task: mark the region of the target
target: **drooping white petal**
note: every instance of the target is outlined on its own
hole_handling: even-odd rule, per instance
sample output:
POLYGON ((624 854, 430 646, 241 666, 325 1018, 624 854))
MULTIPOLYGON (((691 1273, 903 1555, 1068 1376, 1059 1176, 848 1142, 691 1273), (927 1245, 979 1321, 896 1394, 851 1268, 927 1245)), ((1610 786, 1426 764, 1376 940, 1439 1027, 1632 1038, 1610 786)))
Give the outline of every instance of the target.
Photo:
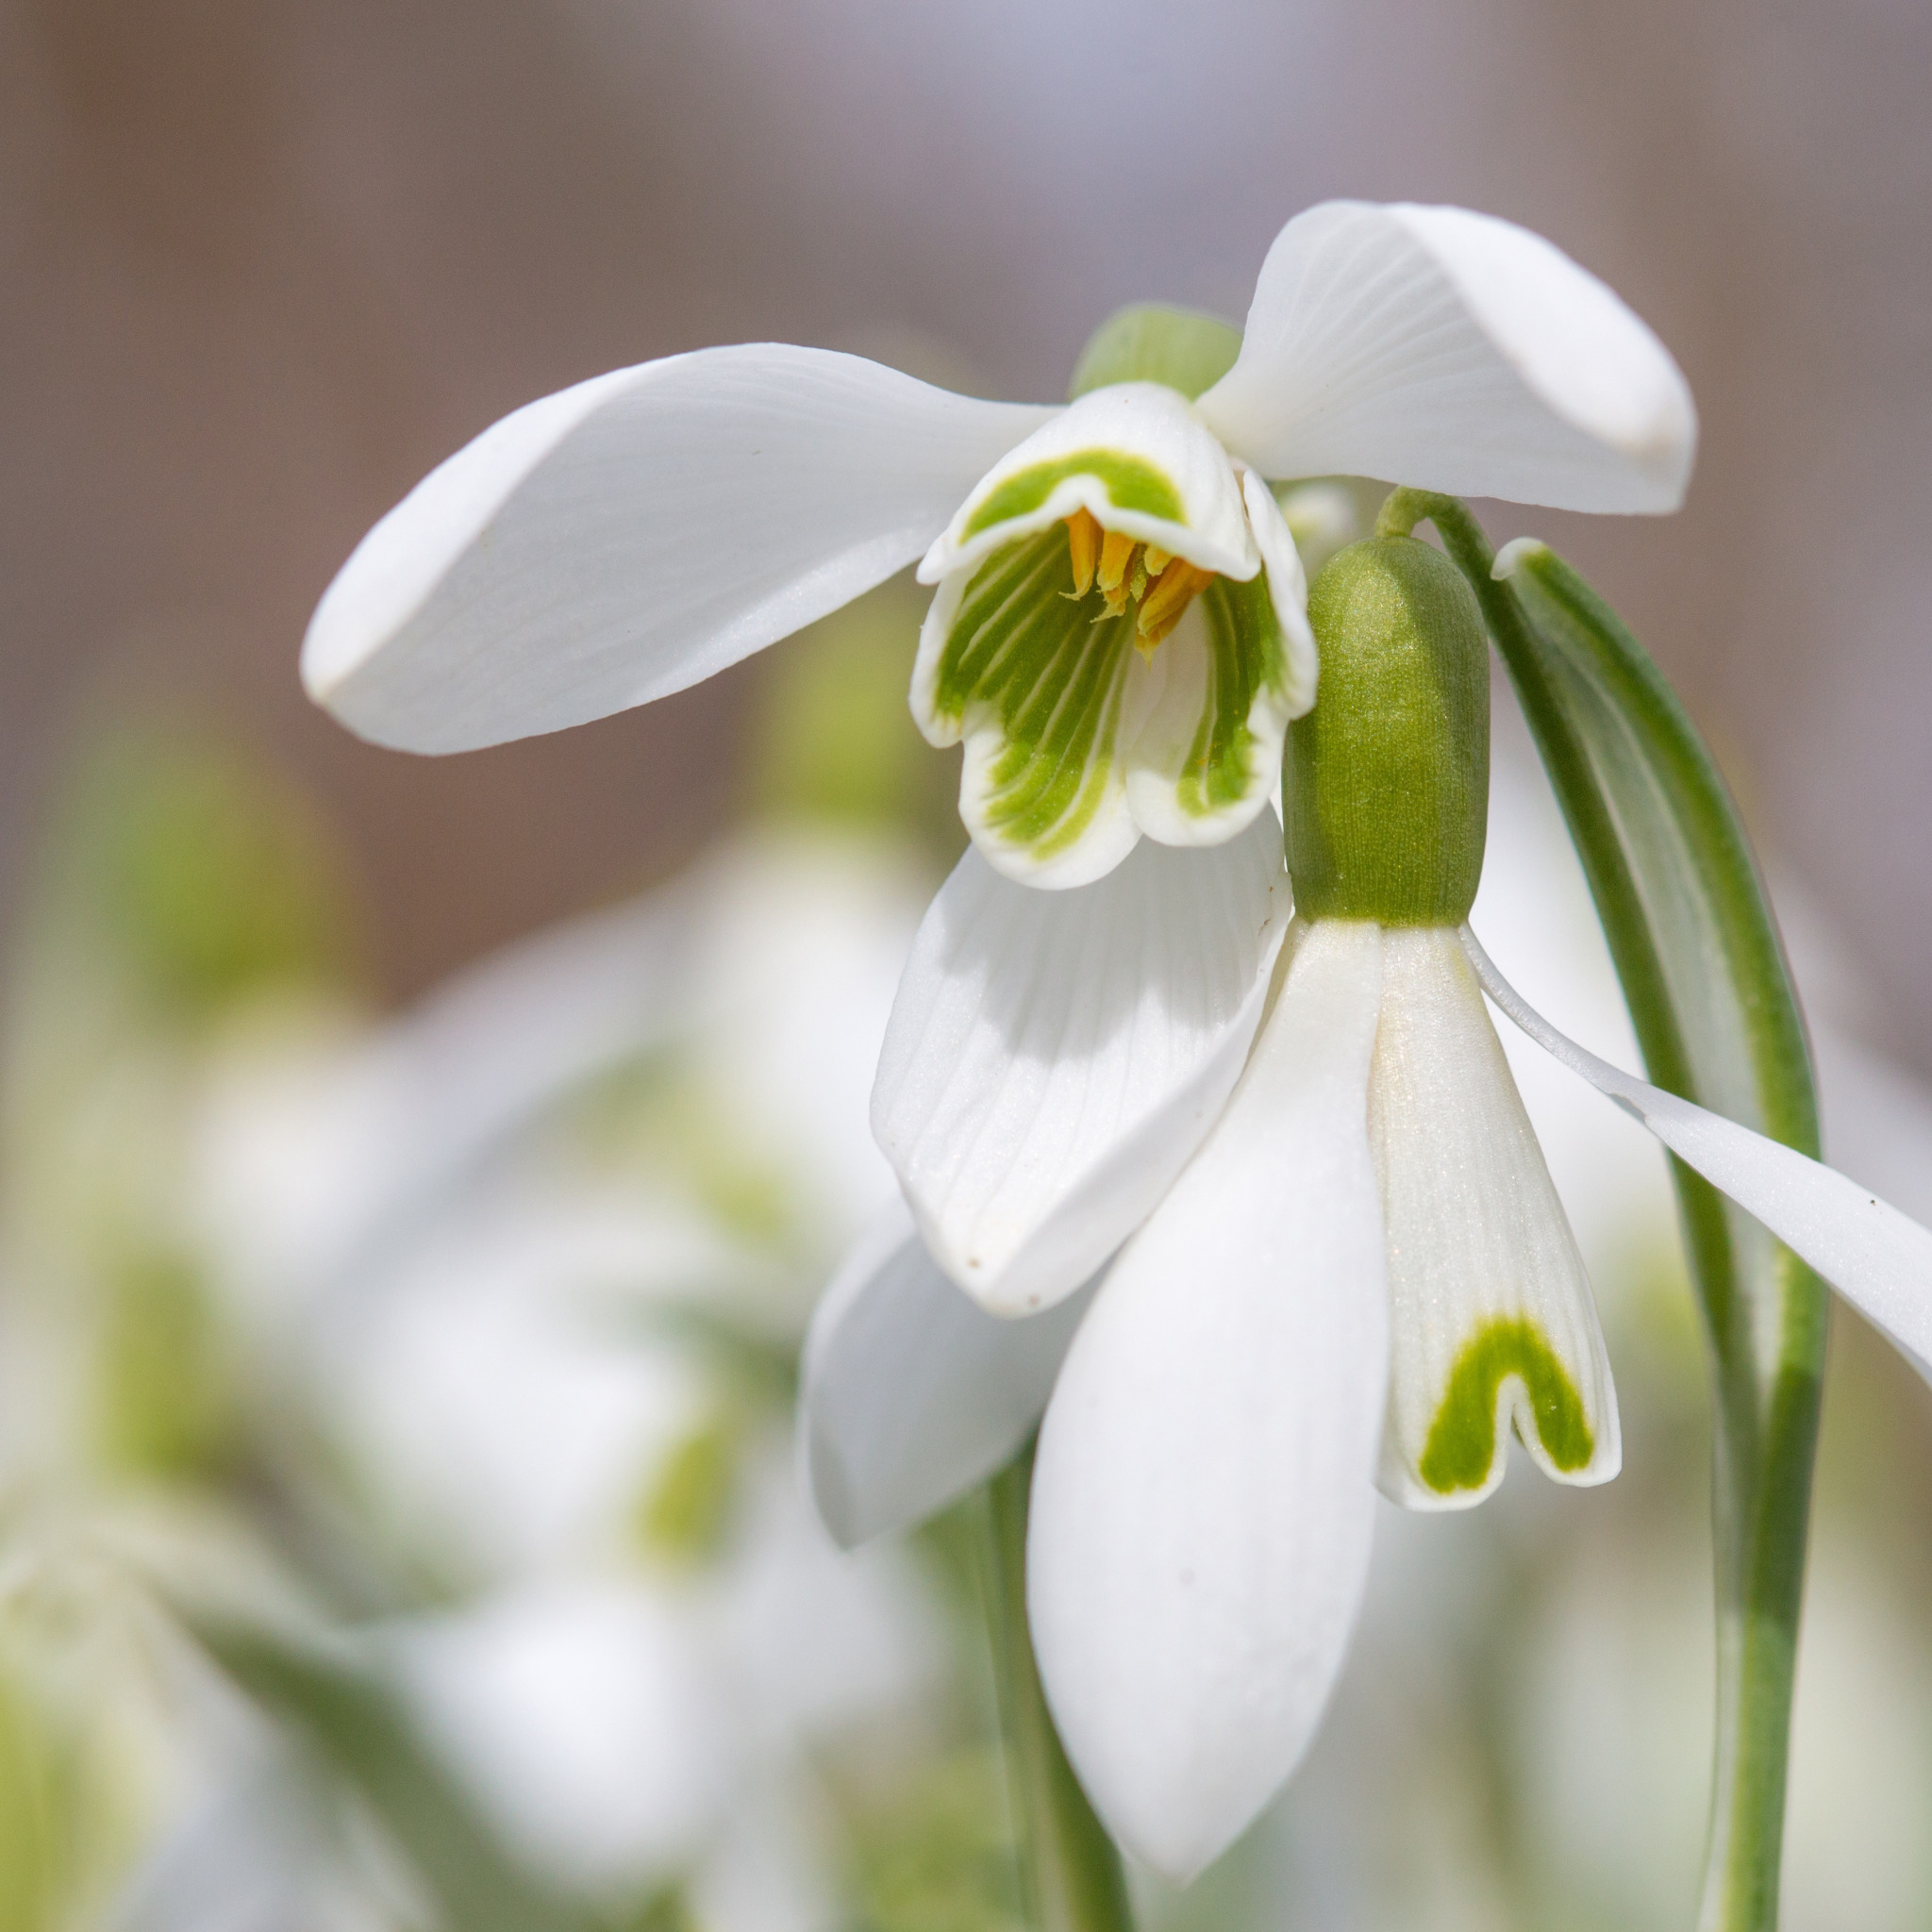
POLYGON ((974 486, 920 563, 920 581, 936 584, 953 572, 974 566, 995 551, 1085 508, 1106 528, 1158 546, 1208 571, 1244 580, 1255 575, 1260 560, 1242 511, 1241 490, 1227 454, 1185 397, 1160 384, 1139 382, 1109 386, 1084 395, 1006 453, 974 486))
POLYGON ((1337 201, 1307 209, 1281 230, 1263 266, 1234 369, 1198 400, 1199 412, 1232 451, 1272 477, 1353 474, 1426 489, 1588 511, 1664 512, 1681 503, 1694 454, 1697 423, 1687 384, 1661 342, 1613 291, 1546 241, 1512 224, 1459 208, 1337 201))
POLYGON ((1609 1369, 1583 1262, 1457 931, 1425 926, 1385 933, 1382 1006, 1369 1092, 1369 1119, 1384 1205, 1391 1311, 1390 1404, 1382 1454, 1382 1488, 1392 1499, 1417 1510, 1464 1507, 1483 1500, 1503 1478, 1510 1425, 1546 1474, 1574 1484, 1602 1483, 1621 1467, 1620 1431, 1609 1369))
POLYGON ((1613 1068, 1555 1029, 1510 987, 1465 927, 1462 940, 1486 993, 1533 1040, 1639 1120, 1683 1161, 1751 1214, 1811 1267, 1892 1341, 1928 1381, 1932 1381, 1932 1234, 1840 1173, 1798 1152, 1613 1068))
POLYGON ((918 557, 985 469, 1055 411, 966 399, 854 356, 783 345, 744 345, 675 357, 603 375, 515 411, 441 465, 369 532, 323 597, 305 640, 302 673, 309 693, 366 739, 405 749, 449 753, 572 725, 681 690, 831 611, 918 557))
POLYGON ((813 1497, 825 1526, 844 1548, 918 1521, 987 1477, 1010 1459, 1039 1422, 1065 1352, 1091 1297, 1085 1291, 1031 1318, 1008 1322, 988 1314, 941 1274, 928 1257, 905 1208, 896 1203, 842 1263, 814 1316, 803 1357, 800 1407, 801 1446, 813 1497))
POLYGON ((1043 1423, 1034 1481, 1028 1557, 1030 1620, 1045 1690, 1075 1770, 1108 1828, 1133 1855, 1172 1879, 1185 1881, 1228 1845, 1295 1767, 1317 1725, 1353 1630, 1370 1554, 1388 1337, 1379 1205, 1366 1130, 1366 1091, 1379 991, 1381 935, 1373 924, 1319 922, 1300 934, 1284 988, 1240 1085, 1213 1135, 1109 1273, 1067 1357, 1043 1423))
POLYGON ((887 1033, 872 1106, 874 1134, 894 1166, 928 1248, 944 1272, 995 1313, 1019 1316, 1048 1306, 1084 1283, 1137 1224, 1208 1131, 1236 1079, 1257 1023, 1289 909, 1277 824, 1266 813, 1239 837, 1207 853, 1181 853, 1145 842, 1102 882, 1070 892, 1042 893, 1005 879, 970 850, 936 898, 915 941, 887 1033))

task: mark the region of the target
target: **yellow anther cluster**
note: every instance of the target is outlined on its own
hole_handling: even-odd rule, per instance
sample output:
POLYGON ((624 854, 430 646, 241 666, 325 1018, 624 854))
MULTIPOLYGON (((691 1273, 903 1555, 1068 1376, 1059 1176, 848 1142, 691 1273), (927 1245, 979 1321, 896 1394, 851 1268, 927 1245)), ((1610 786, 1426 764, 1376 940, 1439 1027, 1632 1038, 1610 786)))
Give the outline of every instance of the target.
POLYGON ((1196 594, 1211 580, 1212 574, 1119 532, 1105 530, 1084 508, 1066 520, 1074 595, 1082 598, 1097 585, 1108 617, 1121 617, 1130 602, 1138 605, 1135 643, 1147 657, 1176 626, 1196 594))

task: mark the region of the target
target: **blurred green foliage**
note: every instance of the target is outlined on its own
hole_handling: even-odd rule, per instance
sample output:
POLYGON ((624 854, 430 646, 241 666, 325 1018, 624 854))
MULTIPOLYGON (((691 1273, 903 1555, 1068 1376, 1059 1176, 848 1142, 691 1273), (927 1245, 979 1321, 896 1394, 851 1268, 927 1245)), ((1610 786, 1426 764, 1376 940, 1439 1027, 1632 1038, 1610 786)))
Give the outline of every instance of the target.
POLYGON ((921 1764, 865 1807, 851 1810, 857 1924, 865 1932, 1024 1932, 1002 1755, 991 1745, 968 1745, 921 1764))
POLYGON ((640 1544, 649 1555, 689 1566, 715 1557, 723 1551, 733 1519, 745 1429, 741 1420, 722 1413, 703 1421, 686 1434, 661 1460, 640 1501, 636 1522, 640 1544))
POLYGON ((592 1169, 649 1176, 652 1186, 686 1199, 747 1245, 781 1254, 795 1251, 809 1216, 791 1172, 752 1144, 747 1124, 731 1116, 690 1058, 671 1048, 608 1074, 570 1103, 565 1123, 572 1155, 592 1169))
POLYGON ((262 1623, 247 1624, 186 1613, 197 1638, 235 1681, 297 1733, 366 1800, 442 1906, 450 1932, 597 1932, 590 1910, 538 1880, 506 1851, 461 1785, 423 1740, 394 1694, 376 1674, 361 1666, 344 1647, 322 1644, 262 1623))
POLYGON ((291 983, 352 980, 362 963, 356 899, 340 852, 305 799, 241 746, 208 725, 166 723, 113 727, 88 749, 57 808, 44 874, 45 912, 111 961, 162 1009, 187 1019, 209 1017, 254 994, 291 983))
POLYGON ((217 1478, 232 1464, 239 1445, 242 1422, 235 1341, 213 1306, 198 1266, 186 1256, 157 1247, 136 1252, 104 1282, 94 1379, 95 1437, 105 1461, 114 1469, 186 1480, 217 1478))
POLYGON ((902 832, 948 865, 966 843, 957 811, 960 754, 929 746, 911 719, 908 697, 928 593, 905 572, 768 652, 748 753, 752 807, 768 815, 902 832))
POLYGON ((71 1809, 61 1792, 48 1789, 58 1778, 59 1767, 49 1763, 45 1739, 32 1723, 26 1702, 4 1668, 0 1666, 0 1932, 30 1932, 54 1921, 60 1886, 56 1867, 60 1863, 60 1824, 71 1809))

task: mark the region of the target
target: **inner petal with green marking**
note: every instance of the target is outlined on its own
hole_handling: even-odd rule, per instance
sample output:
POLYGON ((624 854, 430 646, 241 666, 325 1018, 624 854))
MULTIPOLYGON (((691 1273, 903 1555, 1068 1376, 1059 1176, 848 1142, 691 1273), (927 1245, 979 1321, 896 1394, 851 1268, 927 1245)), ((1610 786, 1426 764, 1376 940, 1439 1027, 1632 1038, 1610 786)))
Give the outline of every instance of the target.
POLYGON ((1156 382, 1124 382, 1086 393, 1007 453, 974 486, 920 564, 921 581, 935 585, 957 571, 984 563, 999 550, 1083 512, 1108 532, 1186 561, 1200 571, 1246 581, 1263 562, 1245 506, 1241 473, 1187 398, 1156 382))
POLYGON ((1246 825, 1271 794, 1289 713, 1289 658, 1265 573, 1234 582, 1127 533, 1108 527, 1083 507, 1065 519, 1003 547, 942 582, 923 632, 911 699, 916 719, 934 744, 966 743, 960 811, 982 851, 1007 874, 1044 887, 1085 884, 1112 869, 1144 831, 1170 843, 1219 843, 1246 825))
POLYGON ((1484 1324, 1463 1347, 1450 1374, 1448 1385, 1428 1433, 1418 1468, 1423 1480, 1440 1495, 1480 1488, 1488 1482, 1503 1445, 1497 1440, 1507 1406, 1520 1439, 1528 1446, 1532 1431, 1551 1463, 1566 1474, 1585 1469, 1592 1457, 1594 1441, 1578 1391, 1536 1322, 1524 1317, 1497 1317, 1484 1324))
POLYGON ((1045 504, 1057 486, 1074 477, 1092 477, 1102 485, 1112 508, 1176 523, 1184 521, 1186 511, 1174 483, 1154 463, 1137 456, 1101 448, 1088 448, 1061 458, 1042 459, 1006 478, 987 494, 967 519, 966 534, 971 537, 1000 524, 1033 513, 1045 504))
POLYGON ((1621 1465, 1621 1439, 1610 1371, 1582 1259, 1457 930, 1441 925, 1381 925, 1381 1002, 1368 1095, 1370 1137, 1381 1185, 1391 1350, 1381 1486, 1396 1502, 1428 1511, 1479 1503, 1503 1479, 1511 1428, 1543 1474, 1567 1484, 1605 1482, 1621 1465))

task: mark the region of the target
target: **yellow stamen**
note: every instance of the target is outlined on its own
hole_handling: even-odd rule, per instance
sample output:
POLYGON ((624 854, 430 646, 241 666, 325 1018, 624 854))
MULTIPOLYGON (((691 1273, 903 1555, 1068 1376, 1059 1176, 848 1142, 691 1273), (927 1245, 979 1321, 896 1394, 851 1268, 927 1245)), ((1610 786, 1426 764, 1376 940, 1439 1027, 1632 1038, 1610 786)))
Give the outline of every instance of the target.
POLYGON ((1084 508, 1067 518, 1070 562, 1076 599, 1097 586, 1108 619, 1124 616, 1130 603, 1139 603, 1135 644, 1147 657, 1175 627, 1197 593, 1210 581, 1212 575, 1154 545, 1143 545, 1126 534, 1104 528, 1084 508))
POLYGON ((1183 561, 1175 560, 1141 602, 1137 622, 1136 645, 1149 658, 1156 647, 1174 630, 1199 591, 1211 580, 1212 574, 1183 561))
POLYGON ((1108 529, 1105 533, 1097 571, 1097 580, 1103 592, 1111 593, 1119 588, 1126 575, 1136 546, 1136 539, 1119 532, 1108 529))
POLYGON ((1066 520, 1069 532, 1070 558, 1074 582, 1074 596, 1084 596, 1092 585, 1096 566, 1101 553, 1103 532, 1090 511, 1082 508, 1066 520))

